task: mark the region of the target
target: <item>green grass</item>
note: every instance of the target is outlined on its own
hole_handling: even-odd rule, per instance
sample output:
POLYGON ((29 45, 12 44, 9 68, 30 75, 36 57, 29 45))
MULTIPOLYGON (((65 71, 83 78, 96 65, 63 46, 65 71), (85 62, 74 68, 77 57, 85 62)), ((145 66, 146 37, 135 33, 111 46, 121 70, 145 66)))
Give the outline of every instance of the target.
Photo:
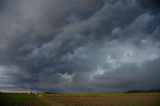
POLYGON ((26 94, 0 94, 0 106, 27 106, 29 104, 31 106, 34 104, 38 104, 36 105, 40 104, 38 103, 39 101, 38 97, 34 95, 26 94))

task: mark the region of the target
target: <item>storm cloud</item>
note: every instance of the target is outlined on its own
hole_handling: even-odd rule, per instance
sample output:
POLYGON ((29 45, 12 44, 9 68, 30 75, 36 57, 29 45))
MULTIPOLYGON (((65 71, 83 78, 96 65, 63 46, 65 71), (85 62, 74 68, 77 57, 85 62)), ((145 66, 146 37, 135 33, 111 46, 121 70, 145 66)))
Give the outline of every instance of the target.
POLYGON ((160 38, 160 9, 158 0, 66 0, 9 0, 0 0, 0 78, 0 90, 9 91, 27 90, 59 92, 64 93, 95 93, 118 92, 122 92, 133 89, 159 89, 160 87, 160 38))

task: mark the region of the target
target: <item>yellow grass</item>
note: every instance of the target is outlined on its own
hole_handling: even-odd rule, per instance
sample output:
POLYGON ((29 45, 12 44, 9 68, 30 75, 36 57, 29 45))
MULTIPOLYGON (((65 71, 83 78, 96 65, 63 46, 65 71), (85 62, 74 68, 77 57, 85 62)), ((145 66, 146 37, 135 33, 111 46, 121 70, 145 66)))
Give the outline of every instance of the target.
POLYGON ((133 94, 45 94, 40 98, 44 100, 45 100, 46 103, 48 103, 48 106, 160 106, 160 93, 137 93, 133 94))

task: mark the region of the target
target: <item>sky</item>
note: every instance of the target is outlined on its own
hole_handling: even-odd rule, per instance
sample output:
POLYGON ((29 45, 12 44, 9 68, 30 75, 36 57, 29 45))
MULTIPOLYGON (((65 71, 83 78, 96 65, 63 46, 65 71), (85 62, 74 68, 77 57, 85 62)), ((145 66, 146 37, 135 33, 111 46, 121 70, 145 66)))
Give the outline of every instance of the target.
POLYGON ((0 0, 0 91, 23 91, 28 90, 44 92, 71 93, 110 93, 123 92, 136 89, 144 90, 153 89, 160 89, 160 9, 160 0, 0 0))

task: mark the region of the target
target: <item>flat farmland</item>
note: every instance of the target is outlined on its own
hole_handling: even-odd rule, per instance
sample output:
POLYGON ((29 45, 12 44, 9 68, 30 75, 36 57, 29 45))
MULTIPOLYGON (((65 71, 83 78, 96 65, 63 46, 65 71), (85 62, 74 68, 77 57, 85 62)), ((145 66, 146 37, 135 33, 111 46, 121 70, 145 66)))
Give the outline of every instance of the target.
POLYGON ((94 94, 86 95, 88 94, 76 95, 67 94, 51 95, 43 95, 43 100, 44 100, 49 104, 47 105, 54 106, 160 106, 160 94, 158 93, 138 93, 134 94, 94 94))
POLYGON ((35 95, 27 94, 0 94, 0 106, 160 106, 160 93, 136 93, 132 94, 39 94, 35 95))

